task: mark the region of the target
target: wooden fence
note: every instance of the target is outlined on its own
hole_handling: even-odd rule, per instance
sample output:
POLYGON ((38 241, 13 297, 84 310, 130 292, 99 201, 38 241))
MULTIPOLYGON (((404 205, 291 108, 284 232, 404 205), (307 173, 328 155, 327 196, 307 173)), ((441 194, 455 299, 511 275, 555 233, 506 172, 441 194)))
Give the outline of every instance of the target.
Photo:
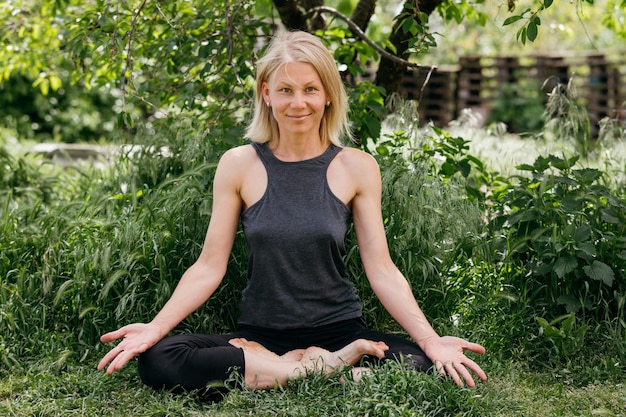
POLYGON ((459 59, 458 65, 439 67, 431 73, 430 78, 424 87, 427 71, 407 71, 404 76, 401 93, 405 98, 419 100, 420 124, 431 122, 443 128, 463 110, 469 108, 480 112, 486 120, 493 108, 494 101, 498 98, 505 86, 517 85, 522 93, 526 89, 540 89, 534 92, 545 100, 555 86, 571 82, 577 94, 577 102, 585 106, 589 114, 593 136, 597 135, 599 129, 598 122, 606 117, 617 117, 626 120, 626 53, 605 54, 599 53, 561 53, 548 55, 481 57, 477 56, 466 56, 459 59))

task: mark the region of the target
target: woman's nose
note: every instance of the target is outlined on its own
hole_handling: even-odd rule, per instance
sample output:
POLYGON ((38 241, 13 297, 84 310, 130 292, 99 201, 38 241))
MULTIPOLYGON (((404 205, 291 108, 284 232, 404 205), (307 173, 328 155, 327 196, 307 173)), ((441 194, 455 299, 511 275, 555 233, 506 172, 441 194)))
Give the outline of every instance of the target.
POLYGON ((295 92, 292 97, 291 106, 297 108, 302 107, 304 104, 304 98, 301 92, 295 92))

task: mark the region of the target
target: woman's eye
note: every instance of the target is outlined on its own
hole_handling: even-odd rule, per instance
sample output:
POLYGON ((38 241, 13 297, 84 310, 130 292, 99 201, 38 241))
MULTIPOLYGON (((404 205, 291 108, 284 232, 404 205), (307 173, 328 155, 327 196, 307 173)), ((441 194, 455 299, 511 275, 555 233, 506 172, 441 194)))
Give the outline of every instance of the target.
POLYGON ((291 89, 287 88, 282 88, 280 91, 284 93, 288 93, 291 92, 291 89))

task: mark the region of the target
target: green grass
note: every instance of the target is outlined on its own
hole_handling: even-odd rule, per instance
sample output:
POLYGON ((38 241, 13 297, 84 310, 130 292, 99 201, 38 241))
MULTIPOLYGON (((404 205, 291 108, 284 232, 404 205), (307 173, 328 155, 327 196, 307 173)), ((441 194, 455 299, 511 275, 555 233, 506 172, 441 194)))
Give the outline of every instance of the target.
POLYGON ((0 379, 0 415, 9 417, 54 416, 153 416, 377 416, 526 416, 530 417, 567 416, 626 416, 626 384, 618 376, 582 386, 575 383, 576 375, 567 377, 547 372, 532 372, 524 363, 491 361, 488 380, 474 389, 456 387, 452 382, 438 377, 406 370, 399 365, 391 364, 356 383, 351 380, 340 382, 338 375, 328 377, 312 376, 291 383, 284 389, 269 391, 232 391, 220 402, 201 401, 196 394, 176 395, 165 392, 156 392, 142 385, 134 368, 130 366, 112 376, 96 371, 93 364, 72 365, 59 370, 54 364, 38 363, 0 379))

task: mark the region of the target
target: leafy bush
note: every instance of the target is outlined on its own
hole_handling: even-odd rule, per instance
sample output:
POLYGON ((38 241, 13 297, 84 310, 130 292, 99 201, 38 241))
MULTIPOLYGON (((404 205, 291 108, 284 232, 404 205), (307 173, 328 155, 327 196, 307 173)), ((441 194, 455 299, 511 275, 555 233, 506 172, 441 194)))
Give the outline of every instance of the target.
POLYGON ((63 71, 64 76, 63 83, 64 87, 44 93, 39 89, 32 87, 34 80, 16 74, 4 84, 0 84, 0 120, 6 126, 13 128, 22 139, 30 139, 40 142, 48 141, 69 143, 84 142, 99 142, 112 137, 116 124, 115 103, 117 99, 115 90, 105 88, 89 90, 81 86, 72 84, 67 71, 63 71))
POLYGON ((517 288, 528 287, 541 293, 537 306, 550 315, 582 311, 586 314, 591 314, 598 320, 611 319, 620 312, 617 295, 626 292, 626 277, 624 267, 626 256, 626 203, 600 183, 602 172, 588 168, 575 168, 578 157, 566 159, 554 156, 536 158, 535 164, 518 166, 520 170, 529 172, 531 176, 518 176, 518 182, 499 196, 495 216, 491 222, 492 236, 497 236, 497 232, 504 229, 505 240, 495 237, 494 241, 509 262, 525 262, 531 275, 520 279, 516 284, 517 288))
MULTIPOLYGON (((517 167, 521 174, 505 178, 489 170, 483 162, 469 153, 468 141, 434 127, 435 135, 429 143, 422 145, 422 152, 432 157, 433 167, 444 182, 462 177, 469 198, 479 203, 484 211, 485 229, 482 235, 471 235, 452 268, 448 269, 448 294, 455 294, 458 305, 452 320, 462 333, 473 332, 489 346, 502 353, 513 350, 534 359, 542 352, 558 353, 554 359, 559 363, 570 361, 581 349, 588 351, 592 345, 607 348, 604 340, 614 340, 609 350, 619 358, 626 358, 626 349, 621 341, 626 330, 625 229, 626 203, 618 191, 603 185, 604 175, 599 169, 577 167, 578 157, 562 158, 554 156, 538 157, 534 163, 517 167), (564 321, 566 327, 560 330, 555 326, 572 312, 574 318, 564 321), (562 338, 552 337, 563 330, 562 338)), ((412 158, 420 158, 420 152, 415 152, 412 158)))

